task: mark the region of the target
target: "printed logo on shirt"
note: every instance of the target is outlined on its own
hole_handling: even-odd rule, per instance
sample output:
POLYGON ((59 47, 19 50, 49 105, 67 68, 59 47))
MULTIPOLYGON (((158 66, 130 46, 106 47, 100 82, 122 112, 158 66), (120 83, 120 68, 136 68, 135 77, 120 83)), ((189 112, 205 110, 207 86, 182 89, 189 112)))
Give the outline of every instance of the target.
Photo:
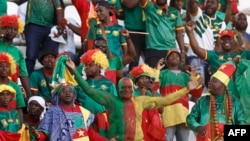
POLYGON ((115 36, 118 36, 119 35, 119 31, 115 30, 111 33, 115 36))
POLYGON ((104 90, 108 89, 107 88, 107 86, 103 84, 102 86, 101 84, 101 89, 104 90))
POLYGON ((172 19, 176 19, 176 15, 174 14, 170 14, 170 16, 172 19))
POLYGON ((47 85, 46 86, 46 81, 45 80, 41 80, 41 85, 42 87, 46 87, 47 85))

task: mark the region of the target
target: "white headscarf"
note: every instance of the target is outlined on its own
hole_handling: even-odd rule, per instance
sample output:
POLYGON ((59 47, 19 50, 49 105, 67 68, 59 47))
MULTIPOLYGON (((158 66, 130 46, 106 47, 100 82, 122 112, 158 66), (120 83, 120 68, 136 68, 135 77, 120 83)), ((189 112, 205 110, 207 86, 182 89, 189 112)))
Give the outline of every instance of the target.
MULTIPOLYGON (((43 98, 40 96, 34 96, 30 97, 28 101, 28 106, 31 101, 35 101, 38 102, 41 107, 43 107, 44 110, 43 111, 40 116, 40 120, 43 118, 46 112, 46 104, 44 98, 43 98)), ((27 105, 27 111, 29 109, 27 105)))

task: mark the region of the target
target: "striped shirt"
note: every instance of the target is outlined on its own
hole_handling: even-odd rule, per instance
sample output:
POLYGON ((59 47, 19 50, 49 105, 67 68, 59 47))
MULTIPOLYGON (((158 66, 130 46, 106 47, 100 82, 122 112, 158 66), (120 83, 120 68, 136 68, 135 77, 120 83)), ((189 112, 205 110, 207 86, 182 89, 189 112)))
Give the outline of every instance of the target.
POLYGON ((214 49, 214 45, 220 31, 224 30, 226 28, 226 24, 224 21, 224 19, 216 15, 215 14, 215 18, 212 18, 207 15, 199 8, 198 7, 198 11, 196 15, 191 15, 192 20, 196 22, 196 26, 194 31, 195 33, 195 37, 200 47, 205 49, 208 50, 212 50, 214 49))

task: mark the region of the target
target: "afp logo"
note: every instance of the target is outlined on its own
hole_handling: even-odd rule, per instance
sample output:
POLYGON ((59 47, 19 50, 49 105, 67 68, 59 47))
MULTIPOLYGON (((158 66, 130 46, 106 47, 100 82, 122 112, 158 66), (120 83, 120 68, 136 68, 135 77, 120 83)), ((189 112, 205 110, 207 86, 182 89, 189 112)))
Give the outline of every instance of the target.
POLYGON ((232 141, 236 140, 241 141, 249 141, 250 135, 250 125, 225 125, 224 128, 224 141, 232 141))

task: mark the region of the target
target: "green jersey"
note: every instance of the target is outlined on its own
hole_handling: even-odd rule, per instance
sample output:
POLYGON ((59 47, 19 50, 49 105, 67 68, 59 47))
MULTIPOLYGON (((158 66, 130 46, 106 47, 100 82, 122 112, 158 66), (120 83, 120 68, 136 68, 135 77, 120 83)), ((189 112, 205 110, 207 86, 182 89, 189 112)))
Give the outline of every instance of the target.
POLYGON ((134 30, 145 31, 145 23, 146 19, 145 18, 145 14, 143 10, 139 4, 138 4, 132 9, 131 9, 124 7, 121 3, 122 0, 117 0, 116 9, 118 9, 118 11, 122 10, 124 14, 124 24, 126 29, 130 29, 134 30))
POLYGON ((158 6, 150 1, 148 1, 148 4, 144 7, 146 16, 146 31, 151 34, 146 37, 146 41, 147 49, 166 50, 173 49, 171 48, 176 48, 176 37, 175 32, 181 28, 183 28, 183 22, 178 10, 172 7, 169 7, 168 11, 165 15, 163 12, 158 6))
POLYGON ((0 41, 0 52, 5 52, 11 55, 16 62, 16 64, 18 67, 20 71, 20 76, 28 76, 28 74, 27 70, 24 56, 22 52, 18 48, 13 45, 9 45, 4 42, 0 41))
MULTIPOLYGON (((108 43, 109 50, 114 56, 118 56, 117 57, 122 55, 121 52, 121 44, 126 42, 125 38, 121 35, 119 31, 122 29, 123 29, 123 27, 117 24, 113 24, 115 25, 108 26, 104 26, 104 28, 106 35, 108 43)), ((102 30, 101 29, 100 25, 97 25, 96 30, 95 28, 96 38, 103 38, 102 30)))
POLYGON ((15 98, 11 101, 11 107, 14 108, 20 108, 25 107, 25 103, 23 95, 21 90, 19 86, 19 85, 12 81, 10 81, 9 80, 8 85, 12 87, 16 92, 15 98))
MULTIPOLYGON (((86 95, 84 91, 81 90, 79 95, 78 93, 78 99, 79 101, 82 105, 84 107, 90 111, 95 114, 104 112, 106 109, 105 107, 95 101, 87 95, 86 95)), ((116 88, 113 83, 104 77, 101 78, 97 80, 86 80, 90 87, 95 88, 95 89, 108 92, 108 94, 112 94, 113 96, 117 96, 117 93, 116 88)))
POLYGON ((37 0, 28 0, 26 19, 26 24, 31 23, 37 24, 43 26, 47 26, 52 27, 54 24, 55 13, 55 8, 57 8, 61 7, 61 5, 60 0, 53 0, 55 2, 52 2, 52 0, 42 0, 43 1, 37 0))
POLYGON ((19 115, 17 111, 18 110, 13 109, 9 111, 5 110, 1 110, 3 109, 1 107, 0 114, 0 130, 11 132, 15 132, 16 133, 21 127, 21 125, 19 115))
MULTIPOLYGON (((207 54, 207 60, 206 60, 210 66, 213 74, 214 73, 215 73, 220 66, 222 64, 228 61, 233 59, 237 56, 241 57, 243 59, 250 59, 250 51, 246 50, 245 51, 230 53, 223 54, 215 51, 208 51, 207 54)), ((233 82, 231 78, 228 85, 228 87, 229 93, 238 98, 239 98, 239 94, 236 88, 234 83, 233 82)))
POLYGON ((31 90, 39 91, 38 92, 38 96, 40 96, 46 99, 50 99, 52 98, 51 93, 52 88, 51 88, 50 84, 52 83, 52 77, 50 78, 45 77, 44 72, 43 74, 42 69, 38 69, 40 70, 36 70, 31 73, 30 77, 29 81, 30 79, 30 86, 31 90))

